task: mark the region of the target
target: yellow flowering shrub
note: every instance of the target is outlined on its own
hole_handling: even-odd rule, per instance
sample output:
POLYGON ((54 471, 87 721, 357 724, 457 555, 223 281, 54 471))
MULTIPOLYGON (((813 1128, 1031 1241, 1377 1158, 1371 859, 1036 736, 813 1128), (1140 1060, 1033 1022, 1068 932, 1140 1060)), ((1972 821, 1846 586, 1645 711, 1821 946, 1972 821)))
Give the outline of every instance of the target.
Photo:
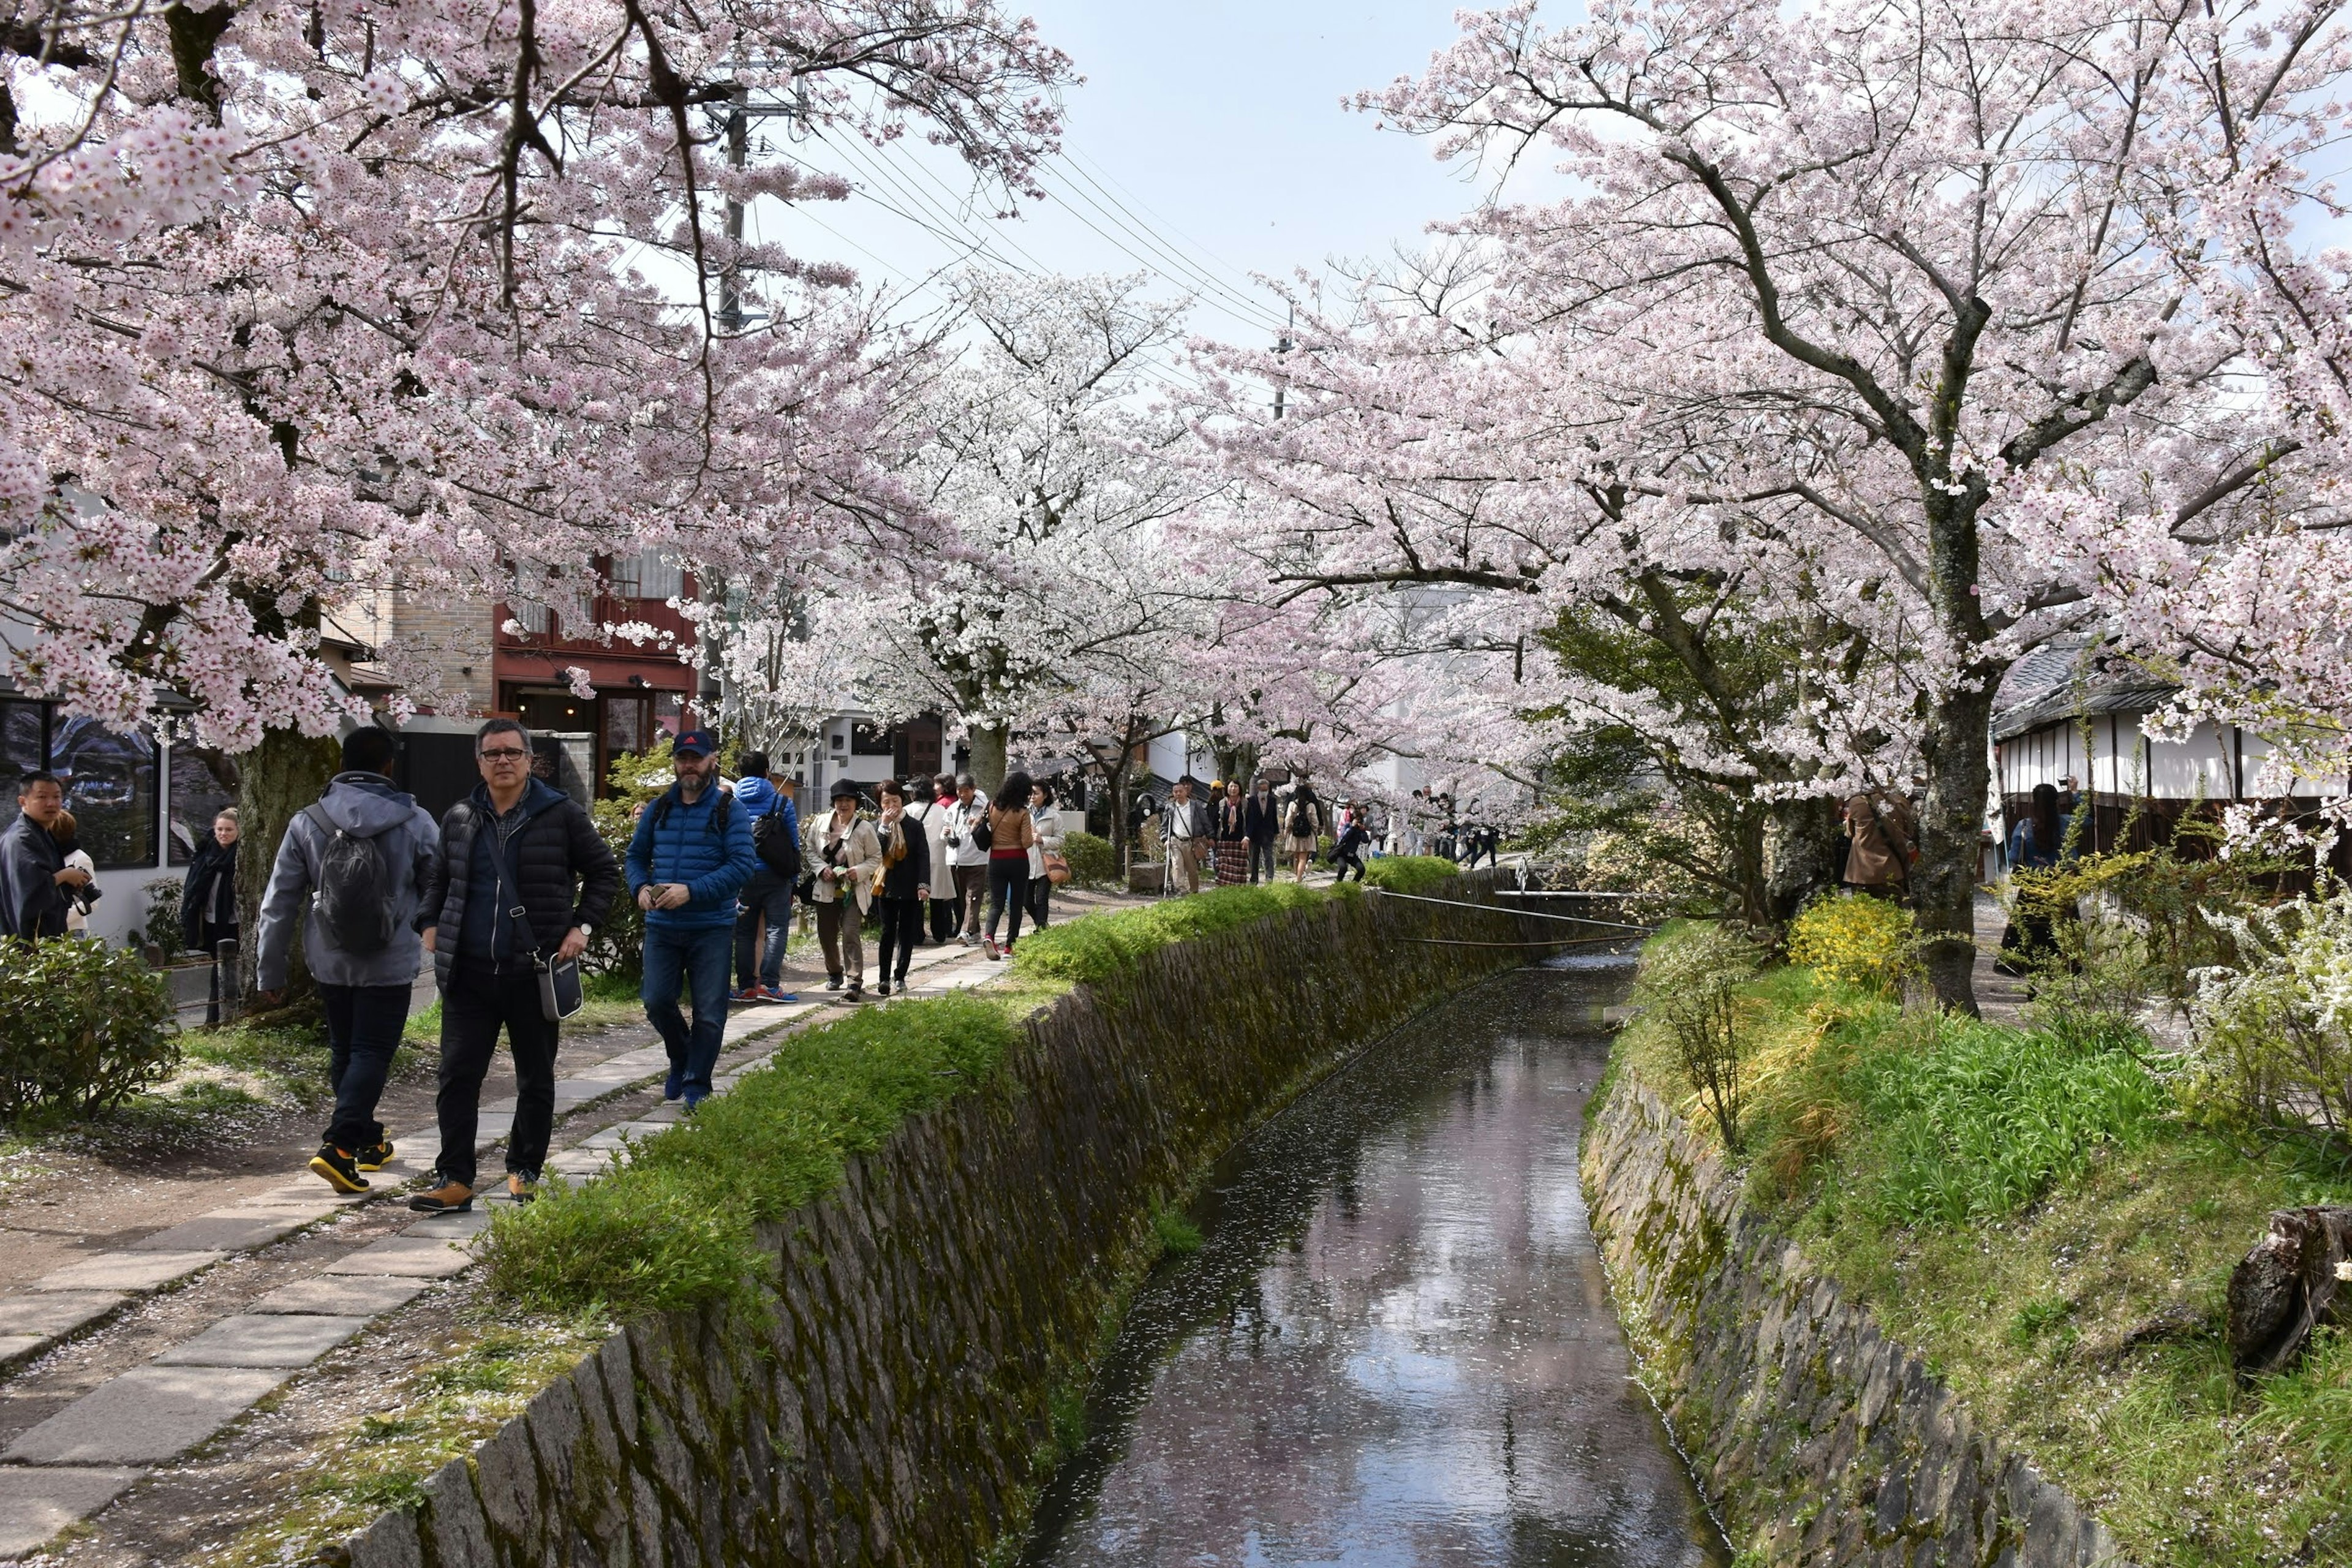
POLYGON ((1915 954, 1916 936, 1912 912, 1886 900, 1864 895, 1828 894, 1813 900, 1800 913, 1790 928, 1788 952, 1790 963, 1812 969, 1829 981, 1860 989, 1883 993, 1894 993, 1915 954))

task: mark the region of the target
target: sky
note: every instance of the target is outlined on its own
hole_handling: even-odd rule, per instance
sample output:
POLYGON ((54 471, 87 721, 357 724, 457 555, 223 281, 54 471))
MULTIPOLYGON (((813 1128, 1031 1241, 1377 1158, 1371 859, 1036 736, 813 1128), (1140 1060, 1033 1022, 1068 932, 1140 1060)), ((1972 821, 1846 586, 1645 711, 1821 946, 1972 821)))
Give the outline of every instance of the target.
POLYGON ((766 121, 761 131, 790 155, 848 175, 861 189, 850 201, 790 210, 764 202, 751 219, 761 237, 857 268, 867 279, 905 290, 983 244, 1003 265, 1054 273, 1150 269, 1162 279, 1158 292, 1198 295, 1192 331, 1226 341, 1271 343, 1280 317, 1249 276, 1322 269, 1329 260, 1385 257, 1395 244, 1419 245, 1424 225, 1475 206, 1481 188, 1433 159, 1424 140, 1376 129, 1376 118, 1342 108, 1344 96, 1420 70, 1454 36, 1454 0, 1188 0, 1163 5, 1128 0, 1039 0, 1028 6, 1045 39, 1069 53, 1086 81, 1067 93, 1066 151, 1043 175, 1052 197, 1001 222, 953 156, 904 143, 882 150, 840 139, 790 142, 784 121, 766 121))

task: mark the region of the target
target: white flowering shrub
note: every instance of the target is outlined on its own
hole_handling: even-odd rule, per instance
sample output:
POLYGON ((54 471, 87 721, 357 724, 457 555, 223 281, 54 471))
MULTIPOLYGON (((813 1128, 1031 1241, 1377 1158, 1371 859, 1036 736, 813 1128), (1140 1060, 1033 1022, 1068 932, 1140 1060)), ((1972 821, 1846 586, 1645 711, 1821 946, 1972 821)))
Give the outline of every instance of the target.
POLYGON ((2206 918, 2232 940, 2240 956, 2237 964, 2201 968, 2192 1016, 2192 1038, 2199 1057, 2200 1097, 2242 1121, 2261 1125, 2316 1125, 2337 1138, 2352 1132, 2352 889, 2338 883, 2313 900, 2233 915, 2208 912, 2206 918))

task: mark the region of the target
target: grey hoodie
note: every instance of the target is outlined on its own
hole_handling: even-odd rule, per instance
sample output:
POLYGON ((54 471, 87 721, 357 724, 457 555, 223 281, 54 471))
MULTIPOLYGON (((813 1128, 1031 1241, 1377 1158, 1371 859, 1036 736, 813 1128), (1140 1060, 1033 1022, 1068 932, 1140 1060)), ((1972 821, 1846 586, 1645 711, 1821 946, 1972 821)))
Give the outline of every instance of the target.
POLYGON ((351 954, 333 946, 310 909, 327 836, 307 811, 295 816, 280 844, 259 915, 256 983, 261 990, 277 990, 287 983, 290 942, 299 918, 303 931, 306 963, 314 979, 326 984, 407 986, 415 980, 422 963, 422 942, 414 925, 425 876, 438 846, 438 828, 431 816, 383 775, 364 771, 338 773, 320 800, 322 812, 338 828, 360 837, 377 837, 394 879, 393 939, 383 950, 368 954, 351 954))

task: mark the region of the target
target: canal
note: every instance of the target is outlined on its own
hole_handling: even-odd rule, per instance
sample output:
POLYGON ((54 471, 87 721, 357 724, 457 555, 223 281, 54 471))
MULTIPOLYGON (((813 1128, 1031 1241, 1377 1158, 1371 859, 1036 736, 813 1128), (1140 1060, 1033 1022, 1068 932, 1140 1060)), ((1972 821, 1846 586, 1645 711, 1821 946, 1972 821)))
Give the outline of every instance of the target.
POLYGON ((1579 1183, 1577 1148, 1584 1107, 1607 1058, 1599 1016, 1631 980, 1631 959, 1590 955, 1505 974, 1421 1017, 1307 1095, 1219 1163, 1192 1212, 1206 1242, 1192 1257, 1164 1263, 1139 1292, 1089 1401, 1087 1442, 1048 1488, 1027 1563, 1040 1568, 1093 1565, 1491 1564, 1511 1568, 1720 1568, 1729 1558, 1642 1390, 1609 1302, 1579 1183))

